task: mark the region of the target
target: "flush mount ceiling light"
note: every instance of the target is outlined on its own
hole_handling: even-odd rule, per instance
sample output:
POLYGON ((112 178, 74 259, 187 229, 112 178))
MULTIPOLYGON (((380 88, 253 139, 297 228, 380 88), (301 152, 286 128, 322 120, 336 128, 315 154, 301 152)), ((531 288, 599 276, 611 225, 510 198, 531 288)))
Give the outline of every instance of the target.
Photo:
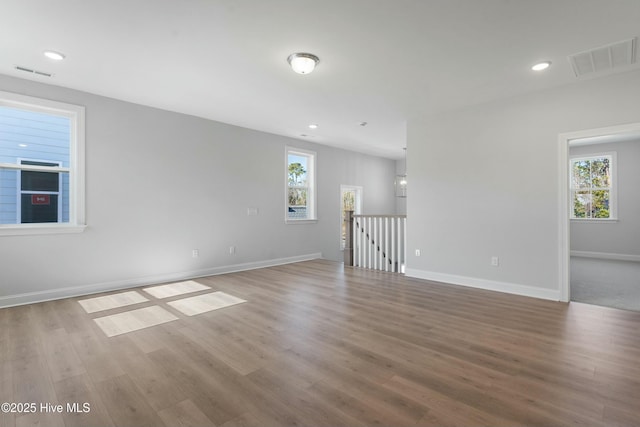
POLYGON ((532 70, 535 71, 541 71, 547 69, 551 64, 551 62, 549 61, 545 61, 536 64, 531 67, 532 70))
POLYGON ((44 51, 44 55, 48 58, 53 60, 60 61, 64 59, 65 59, 65 55, 61 53, 54 51, 46 50, 48 51, 44 51))
POLYGON ((311 73, 319 62, 319 58, 313 54, 307 53, 292 53, 287 59, 287 60, 294 72, 301 74, 307 74, 311 73))
POLYGON ((308 127, 311 129, 317 129, 318 127, 318 125, 316 124, 310 124, 308 127))

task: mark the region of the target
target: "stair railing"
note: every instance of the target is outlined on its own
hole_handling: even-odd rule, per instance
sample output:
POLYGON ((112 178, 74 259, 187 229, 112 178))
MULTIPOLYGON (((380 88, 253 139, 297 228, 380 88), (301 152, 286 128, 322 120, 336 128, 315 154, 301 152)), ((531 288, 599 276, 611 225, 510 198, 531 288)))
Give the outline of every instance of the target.
POLYGON ((345 218, 349 225, 345 245, 345 264, 365 268, 391 272, 404 272, 406 253, 406 215, 355 215, 349 210, 345 218))

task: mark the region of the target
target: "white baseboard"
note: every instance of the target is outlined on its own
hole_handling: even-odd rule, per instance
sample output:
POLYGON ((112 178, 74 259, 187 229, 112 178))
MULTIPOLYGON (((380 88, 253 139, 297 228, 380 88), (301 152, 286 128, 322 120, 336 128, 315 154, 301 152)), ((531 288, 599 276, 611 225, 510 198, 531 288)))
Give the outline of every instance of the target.
POLYGON ((558 290, 541 288, 524 285, 515 284, 471 277, 447 274, 420 270, 407 268, 405 272, 405 276, 439 282, 494 291, 554 301, 560 301, 560 291, 558 290))
POLYGON ((111 291, 168 282, 229 273, 269 267, 322 258, 322 253, 313 253, 311 254, 275 259, 238 264, 191 271, 141 277, 101 283, 77 287, 69 287, 0 297, 0 308, 3 308, 34 303, 111 291))
POLYGON ((625 254, 611 253, 595 252, 587 251, 574 251, 570 251, 570 255, 574 257, 593 258, 600 259, 625 261, 640 262, 640 255, 625 254))

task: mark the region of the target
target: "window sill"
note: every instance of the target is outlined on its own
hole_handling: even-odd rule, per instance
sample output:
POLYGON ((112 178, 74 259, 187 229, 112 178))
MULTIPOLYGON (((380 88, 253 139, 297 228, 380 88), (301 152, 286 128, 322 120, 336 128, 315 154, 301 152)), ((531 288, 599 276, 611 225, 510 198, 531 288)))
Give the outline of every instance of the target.
POLYGON ((316 219, 297 219, 299 220, 291 219, 285 219, 285 224, 295 225, 314 224, 318 222, 318 220, 316 219))
POLYGON ((40 224, 19 225, 15 225, 0 225, 0 236, 34 235, 55 234, 71 234, 82 233, 85 229, 87 225, 62 225, 40 224))
POLYGON ((590 219, 582 218, 571 218, 570 220, 571 222, 590 223, 613 223, 618 222, 618 218, 594 218, 590 219))

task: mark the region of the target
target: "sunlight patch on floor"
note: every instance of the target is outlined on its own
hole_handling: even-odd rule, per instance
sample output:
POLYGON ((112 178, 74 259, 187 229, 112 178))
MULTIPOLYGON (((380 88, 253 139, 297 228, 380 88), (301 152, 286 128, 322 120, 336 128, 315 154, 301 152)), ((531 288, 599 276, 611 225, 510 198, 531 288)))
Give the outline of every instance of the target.
POLYGON ((149 301, 147 298, 135 291, 129 291, 120 293, 98 297, 81 300, 77 301, 84 309, 88 313, 92 313, 136 304, 149 301))
POLYGON ((191 316, 211 311, 246 302, 247 301, 222 292, 215 292, 192 297, 170 302, 167 304, 188 316, 191 316))
POLYGON ((156 298, 161 299, 184 294, 211 289, 210 287, 191 280, 182 282, 144 288, 143 289, 144 292, 148 293, 156 298))
POLYGON ((159 306, 152 306, 144 308, 94 319, 96 323, 108 337, 119 335, 130 332, 173 321, 179 318, 159 306))

